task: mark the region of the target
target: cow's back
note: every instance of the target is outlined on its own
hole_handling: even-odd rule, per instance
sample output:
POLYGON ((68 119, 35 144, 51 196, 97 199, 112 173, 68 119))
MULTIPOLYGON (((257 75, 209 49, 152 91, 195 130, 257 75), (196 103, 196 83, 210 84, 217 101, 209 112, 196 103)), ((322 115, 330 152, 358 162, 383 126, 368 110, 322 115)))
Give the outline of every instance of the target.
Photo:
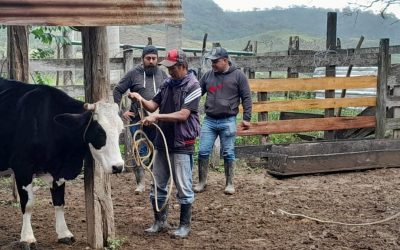
MULTIPOLYGON (((45 146, 52 138, 52 134, 57 135, 56 129, 54 125, 54 118, 57 114, 68 113, 79 113, 83 112, 83 103, 79 101, 75 100, 59 90, 49 86, 28 84, 16 81, 8 80, 0 78, 0 171, 9 168, 8 163, 12 154, 19 150, 26 150, 30 147, 33 148, 37 146, 36 150, 47 150, 45 146)), ((49 152, 40 152, 41 156, 49 152)))

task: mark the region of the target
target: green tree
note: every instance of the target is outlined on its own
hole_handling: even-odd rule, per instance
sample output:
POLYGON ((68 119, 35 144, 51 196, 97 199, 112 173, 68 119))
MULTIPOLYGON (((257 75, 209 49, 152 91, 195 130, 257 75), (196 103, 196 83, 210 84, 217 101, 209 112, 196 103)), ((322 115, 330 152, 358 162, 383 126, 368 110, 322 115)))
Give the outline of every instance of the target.
MULTIPOLYGON (((52 58, 56 53, 56 58, 60 59, 61 50, 64 46, 72 44, 69 38, 62 35, 72 30, 73 28, 65 26, 36 26, 31 28, 30 32, 34 37, 34 38, 38 40, 42 43, 49 46, 54 43, 56 47, 56 52, 52 48, 40 49, 36 50, 31 54, 32 58, 41 59, 52 58)), ((47 82, 44 78, 44 75, 39 72, 35 72, 35 76, 34 81, 40 84, 44 84, 47 82)), ((56 85, 59 85, 59 76, 61 74, 57 70, 56 81, 56 85)))

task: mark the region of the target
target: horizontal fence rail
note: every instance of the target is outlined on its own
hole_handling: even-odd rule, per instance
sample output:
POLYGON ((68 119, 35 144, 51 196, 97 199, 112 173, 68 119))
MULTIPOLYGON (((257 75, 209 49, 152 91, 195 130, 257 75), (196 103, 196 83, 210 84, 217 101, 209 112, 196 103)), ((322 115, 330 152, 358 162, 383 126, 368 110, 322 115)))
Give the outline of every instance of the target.
POLYGON ((237 133, 240 136, 261 135, 266 134, 287 133, 319 131, 336 130, 344 129, 365 128, 371 128, 375 127, 375 116, 361 116, 359 117, 337 117, 321 118, 299 119, 287 120, 271 121, 252 123, 250 129, 244 130, 242 126, 238 126, 237 133))
MULTIPOLYGON (((325 109, 329 108, 350 107, 361 107, 376 106, 376 97, 362 97, 358 98, 344 98, 338 99, 334 98, 324 99, 317 99, 297 100, 277 101, 273 101, 253 102, 252 112, 259 112, 282 111, 300 110, 313 109, 325 109)), ((240 107, 241 112, 243 107, 240 107)))
POLYGON ((251 90, 255 92, 267 92, 290 91, 307 91, 324 90, 347 89, 370 88, 377 88, 377 76, 360 76, 358 77, 329 77, 307 78, 296 78, 274 79, 250 79, 249 82, 251 90))

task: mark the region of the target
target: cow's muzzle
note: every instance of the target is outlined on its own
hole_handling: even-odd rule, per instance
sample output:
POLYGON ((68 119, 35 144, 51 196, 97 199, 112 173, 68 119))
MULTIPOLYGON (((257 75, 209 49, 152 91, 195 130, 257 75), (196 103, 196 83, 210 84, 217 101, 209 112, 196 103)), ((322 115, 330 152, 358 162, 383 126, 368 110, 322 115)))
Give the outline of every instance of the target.
POLYGON ((112 173, 114 174, 121 173, 122 172, 124 167, 122 166, 124 165, 120 165, 118 166, 112 166, 112 173))

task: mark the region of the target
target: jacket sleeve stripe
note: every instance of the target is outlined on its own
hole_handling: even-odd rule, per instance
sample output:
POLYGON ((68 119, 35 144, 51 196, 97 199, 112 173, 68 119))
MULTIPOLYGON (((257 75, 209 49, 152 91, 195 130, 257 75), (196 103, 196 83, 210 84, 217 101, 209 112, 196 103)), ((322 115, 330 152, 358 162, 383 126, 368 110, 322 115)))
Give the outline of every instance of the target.
POLYGON ((185 98, 184 103, 185 104, 186 104, 197 98, 201 96, 201 89, 199 88, 195 90, 185 98))

